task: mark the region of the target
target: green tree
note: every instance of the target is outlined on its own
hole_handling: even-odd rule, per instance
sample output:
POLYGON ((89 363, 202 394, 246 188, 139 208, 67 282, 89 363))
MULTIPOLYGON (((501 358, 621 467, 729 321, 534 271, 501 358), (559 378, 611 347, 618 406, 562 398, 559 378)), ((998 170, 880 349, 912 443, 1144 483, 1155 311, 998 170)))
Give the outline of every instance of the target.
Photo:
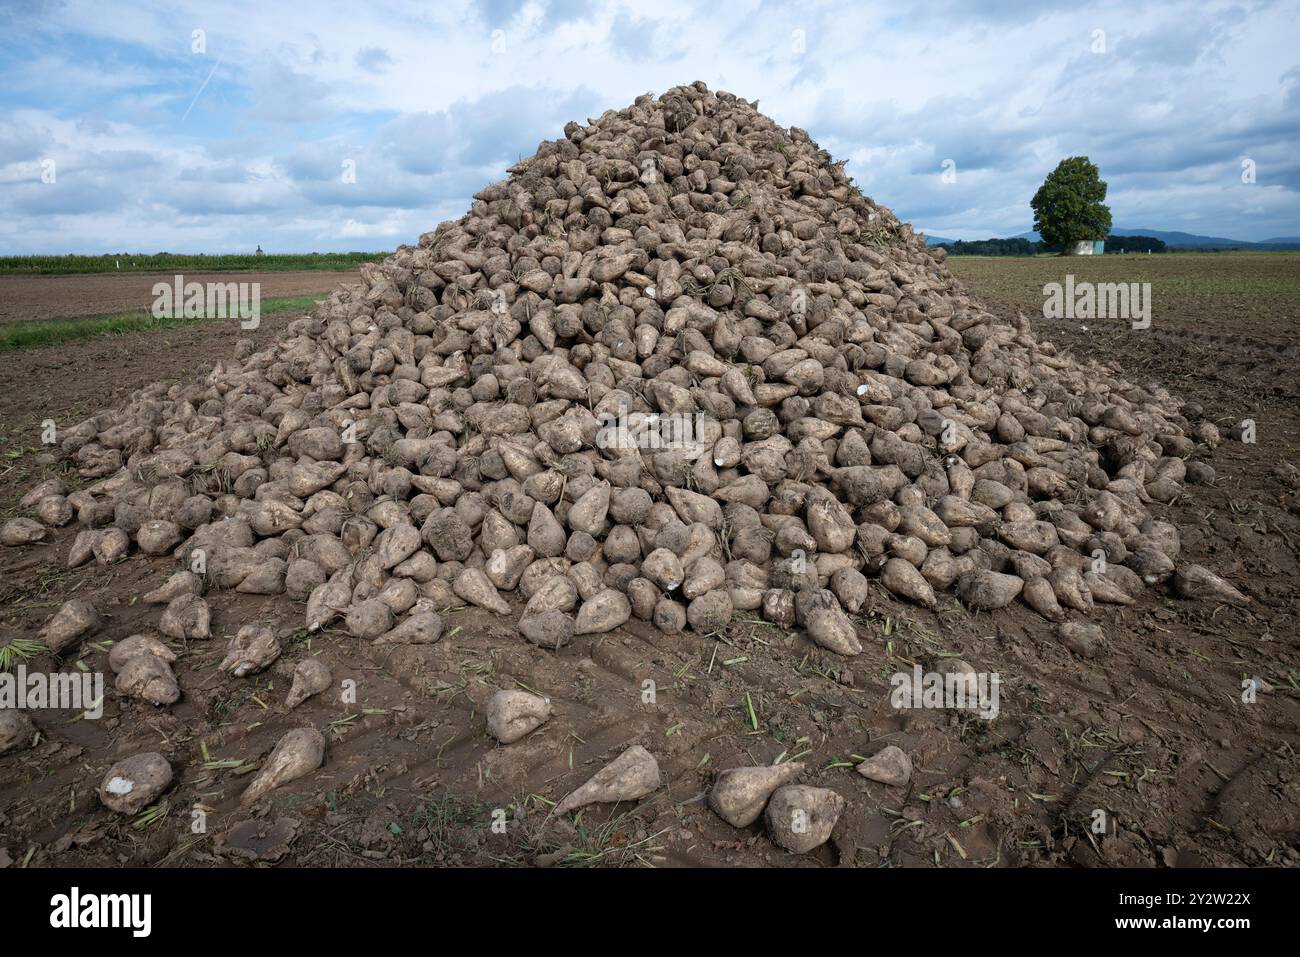
POLYGON ((1100 179, 1098 167, 1085 156, 1063 159, 1035 194, 1030 204, 1035 214, 1034 227, 1048 246, 1065 247, 1071 243, 1106 238, 1112 223, 1110 209, 1104 203, 1108 185, 1100 179))

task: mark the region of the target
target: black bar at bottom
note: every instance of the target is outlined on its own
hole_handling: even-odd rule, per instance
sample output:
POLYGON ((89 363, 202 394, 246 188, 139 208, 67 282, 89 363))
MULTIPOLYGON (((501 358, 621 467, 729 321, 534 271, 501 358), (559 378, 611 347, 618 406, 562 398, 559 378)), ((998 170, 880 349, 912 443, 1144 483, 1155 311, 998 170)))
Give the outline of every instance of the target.
POLYGON ((281 937, 296 945, 376 945, 376 934, 418 924, 489 931, 494 946, 517 934, 521 941, 538 942, 547 928, 584 939, 606 930, 619 935, 680 926, 680 921, 724 921, 728 934, 753 932, 760 941, 791 920, 826 929, 859 930, 907 938, 923 928, 961 938, 997 926, 1004 932, 1052 932, 1072 940, 1139 938, 1184 940, 1192 933, 1226 945, 1256 931, 1280 932, 1292 923, 1296 881, 1287 870, 851 870, 621 871, 366 869, 356 871, 271 869, 0 870, 7 931, 14 935, 113 939, 128 948, 189 943, 208 932, 227 942, 254 938, 260 947, 281 937))

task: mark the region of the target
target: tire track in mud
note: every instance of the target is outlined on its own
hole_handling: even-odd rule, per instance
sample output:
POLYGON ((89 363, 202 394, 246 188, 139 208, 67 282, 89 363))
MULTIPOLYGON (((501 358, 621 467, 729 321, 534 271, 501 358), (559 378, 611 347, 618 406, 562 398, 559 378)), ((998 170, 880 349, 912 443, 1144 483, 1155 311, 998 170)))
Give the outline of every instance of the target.
POLYGON ((1064 343, 1066 353, 1084 361, 1098 361, 1098 355, 1106 355, 1105 364, 1144 378, 1160 373, 1163 385, 1175 392, 1186 391, 1185 383, 1192 381, 1219 383, 1235 391, 1245 390, 1272 399, 1293 399, 1300 396, 1294 387, 1296 362, 1300 357, 1300 347, 1257 343, 1241 338, 1161 325, 1137 332, 1118 324, 1107 336, 1094 331, 1067 330, 1058 334, 1058 346, 1064 343))

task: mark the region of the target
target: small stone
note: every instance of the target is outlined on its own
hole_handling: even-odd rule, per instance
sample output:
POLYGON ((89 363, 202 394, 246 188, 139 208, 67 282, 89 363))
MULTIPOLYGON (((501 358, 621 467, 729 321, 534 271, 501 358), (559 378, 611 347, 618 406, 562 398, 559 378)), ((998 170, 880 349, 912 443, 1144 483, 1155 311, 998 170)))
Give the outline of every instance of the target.
POLYGON ((910 780, 912 769, 911 759, 902 749, 894 745, 890 745, 858 764, 856 769, 859 774, 871 780, 894 787, 905 787, 910 780))

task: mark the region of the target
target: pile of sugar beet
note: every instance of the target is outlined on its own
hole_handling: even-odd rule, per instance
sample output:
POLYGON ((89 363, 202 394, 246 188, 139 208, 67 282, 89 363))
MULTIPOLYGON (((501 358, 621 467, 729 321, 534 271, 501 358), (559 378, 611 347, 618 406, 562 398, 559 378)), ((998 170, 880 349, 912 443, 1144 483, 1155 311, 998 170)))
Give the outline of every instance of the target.
MULTIPOLYGON (((1062 629, 1086 629, 1094 602, 1126 604, 1152 585, 1186 597, 1243 603, 1247 598, 1210 570, 1181 562, 1178 529, 1149 515, 1147 503, 1173 501, 1188 483, 1213 481, 1213 468, 1193 458, 1218 444, 1217 427, 1159 387, 1140 387, 1037 341, 1028 321, 997 319, 961 290, 936 249, 858 191, 838 165, 800 129, 783 130, 744 100, 693 83, 566 130, 477 196, 469 214, 370 266, 260 352, 246 339, 200 383, 150 386, 61 434, 60 452, 90 486, 70 494, 54 479, 23 499, 35 515, 3 526, 5 545, 42 541, 49 527, 81 522, 68 563, 115 562, 131 551, 176 558, 179 569, 148 599, 167 603, 159 629, 172 638, 206 637, 216 590, 304 599, 309 630, 340 621, 355 638, 384 644, 437 642, 447 609, 471 603, 516 621, 521 637, 549 650, 640 618, 667 632, 715 633, 739 611, 794 629, 841 656, 862 651, 851 616, 865 606, 871 577, 896 596, 932 608, 950 589, 971 610, 997 609, 1019 600, 1062 629)), ((243 627, 222 667, 236 676, 263 669, 280 651, 272 627, 243 627)), ((94 628, 95 609, 71 602, 45 628, 46 641, 58 651, 94 628)), ((142 685, 168 682, 149 664, 142 685)))

